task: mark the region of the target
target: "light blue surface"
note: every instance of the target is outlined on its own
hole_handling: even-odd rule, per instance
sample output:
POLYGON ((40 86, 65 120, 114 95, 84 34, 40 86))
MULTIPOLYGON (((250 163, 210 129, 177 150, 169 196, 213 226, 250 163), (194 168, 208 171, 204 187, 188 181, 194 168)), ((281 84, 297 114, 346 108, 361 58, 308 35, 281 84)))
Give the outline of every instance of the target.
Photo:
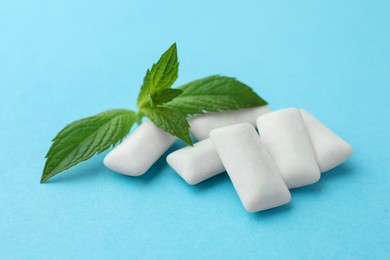
POLYGON ((390 1, 187 1, 32 1, 0 0, 0 149, 0 259, 55 259, 206 258, 267 259, 274 258, 309 259, 390 259, 390 197, 389 154, 390 47, 389 25, 390 1), (180 75, 176 85, 216 73, 235 77, 251 86, 276 109, 293 106, 307 109, 354 146, 355 153, 348 162, 323 176, 318 184, 292 191, 292 202, 287 206, 255 214, 245 212, 227 175, 221 175, 197 186, 188 186, 160 159, 144 177, 133 178, 114 173, 102 165, 104 153, 54 178, 45 185, 39 184, 45 154, 53 137, 68 122, 112 108, 134 108, 136 96, 146 70, 175 40, 179 47, 180 75))

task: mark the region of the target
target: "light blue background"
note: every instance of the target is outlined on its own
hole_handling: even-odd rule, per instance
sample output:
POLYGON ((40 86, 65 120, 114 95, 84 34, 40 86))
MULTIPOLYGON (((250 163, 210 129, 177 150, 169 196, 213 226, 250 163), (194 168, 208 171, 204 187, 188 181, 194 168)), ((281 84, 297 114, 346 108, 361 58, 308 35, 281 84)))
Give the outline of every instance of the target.
POLYGON ((309 259, 317 258, 348 259, 390 259, 390 237, 389 154, 390 46, 389 26, 390 1, 341 1, 337 0, 311 1, 187 1, 41 1, 0 0, 0 7, 0 237, 0 258, 4 259, 163 258, 274 258, 309 259), (112 108, 134 108, 136 96, 146 70, 172 42, 177 42, 180 62, 180 75, 176 85, 212 74, 222 74, 235 77, 251 86, 276 109, 293 106, 307 109, 354 146, 355 153, 348 162, 324 175, 318 184, 292 191, 292 202, 287 206, 255 214, 245 212, 227 175, 223 174, 197 186, 188 186, 160 159, 147 174, 138 178, 127 177, 108 170, 102 164, 104 153, 54 178, 45 185, 39 184, 45 154, 53 137, 66 123, 112 108))

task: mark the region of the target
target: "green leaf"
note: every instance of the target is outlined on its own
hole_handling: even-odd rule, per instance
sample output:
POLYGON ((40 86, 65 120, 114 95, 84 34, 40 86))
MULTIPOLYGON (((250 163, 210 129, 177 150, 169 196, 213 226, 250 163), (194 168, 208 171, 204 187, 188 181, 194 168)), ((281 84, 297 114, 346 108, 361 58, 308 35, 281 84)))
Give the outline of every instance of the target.
POLYGON ((146 106, 154 106, 150 97, 159 90, 164 89, 169 89, 173 84, 176 80, 178 76, 178 67, 179 65, 177 53, 176 43, 174 43, 161 57, 156 64, 153 64, 152 68, 147 70, 140 92, 138 96, 137 105, 139 109, 146 106))
POLYGON ((146 108, 141 110, 155 125, 169 133, 173 135, 178 137, 188 144, 192 146, 192 141, 189 135, 189 125, 187 120, 184 114, 178 111, 173 110, 169 108, 161 107, 155 107, 151 108, 146 108))
POLYGON ((159 90, 151 96, 151 98, 153 102, 153 104, 158 105, 160 105, 166 103, 170 101, 181 94, 183 91, 179 89, 162 89, 160 90, 159 90))
POLYGON ((46 156, 47 159, 45 165, 41 179, 41 183, 45 182, 50 178, 63 171, 79 163, 88 159, 97 153, 100 153, 121 140, 130 130, 132 126, 137 119, 136 113, 132 111, 123 109, 116 109, 106 111, 96 115, 75 121, 69 124, 57 134, 46 156))
POLYGON ((182 86, 179 89, 183 90, 183 93, 164 105, 165 106, 189 115, 197 114, 201 114, 206 111, 211 112, 215 112, 225 110, 235 110, 243 108, 248 108, 265 105, 268 103, 260 97, 248 86, 233 78, 215 75, 193 81, 182 86))

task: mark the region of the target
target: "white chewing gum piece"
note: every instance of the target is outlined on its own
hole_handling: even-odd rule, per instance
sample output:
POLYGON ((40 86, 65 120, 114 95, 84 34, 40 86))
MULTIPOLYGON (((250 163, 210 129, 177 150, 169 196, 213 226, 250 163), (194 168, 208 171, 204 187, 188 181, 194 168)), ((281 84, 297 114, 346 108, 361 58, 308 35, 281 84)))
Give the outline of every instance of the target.
POLYGON ((126 139, 107 154, 103 161, 105 166, 115 171, 126 175, 135 176, 139 176, 145 173, 161 156, 173 143, 177 138, 173 136, 154 125, 151 121, 145 121, 126 139))
POLYGON ((263 144, 254 127, 248 123, 242 123, 213 130, 210 134, 211 139, 213 142, 220 158, 232 182, 245 209, 250 212, 254 212, 264 210, 282 205, 288 203, 291 199, 291 195, 273 159, 263 144))
POLYGON ((321 172, 325 172, 337 166, 342 163, 352 155, 353 150, 352 146, 324 125, 314 117, 306 111, 301 109, 301 113, 309 135, 311 139, 312 144, 317 160, 317 162, 321 172))
POLYGON ((211 130, 229 125, 247 122, 253 125, 257 124, 256 123, 256 119, 260 116, 267 113, 271 112, 271 109, 267 106, 262 106, 253 108, 228 111, 216 112, 210 112, 205 114, 197 115, 189 119, 190 128, 190 132, 194 135, 197 140, 202 140, 208 138, 211 130))
POLYGON ((183 148, 175 151, 169 154, 166 159, 168 164, 189 184, 192 185, 196 184, 214 176, 225 171, 224 167, 212 142, 210 138, 208 138, 199 142, 195 143, 193 147, 189 146, 183 148))
POLYGON ((320 178, 320 171, 310 138, 299 109, 293 108, 289 108, 276 111, 262 116, 257 119, 257 125, 261 138, 275 161, 286 183, 289 188, 297 188, 317 182, 320 178))

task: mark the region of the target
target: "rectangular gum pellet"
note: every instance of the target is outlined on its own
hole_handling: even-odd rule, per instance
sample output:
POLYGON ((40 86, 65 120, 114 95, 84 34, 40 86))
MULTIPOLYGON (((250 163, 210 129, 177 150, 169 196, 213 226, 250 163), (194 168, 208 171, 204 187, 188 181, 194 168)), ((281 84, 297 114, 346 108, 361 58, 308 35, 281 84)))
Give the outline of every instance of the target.
POLYGON ((117 146, 109 153, 108 153, 104 159, 105 166, 113 170, 126 175, 135 176, 139 176, 145 173, 172 144, 177 138, 173 136, 154 125, 151 121, 145 121, 131 134, 121 143, 117 146))
POLYGON ((168 155, 166 160, 171 167, 189 184, 193 185, 205 180, 225 171, 224 167, 210 138, 195 143, 193 147, 189 146, 183 148, 175 151, 168 155))
POLYGON ((301 114, 299 109, 291 108, 276 111, 260 117, 257 120, 257 125, 261 138, 277 165, 286 183, 289 188, 295 188, 311 184, 317 182, 320 178, 320 172, 310 139, 301 114))
POLYGON ((247 211, 254 212, 264 210, 282 205, 288 203, 292 197, 274 161, 264 146, 255 129, 250 123, 243 123, 217 129, 213 130, 210 134, 211 139, 226 170, 235 188, 242 203, 247 211))
POLYGON ((318 120, 306 111, 301 109, 300 111, 302 115, 307 130, 310 137, 311 141, 317 160, 321 172, 325 172, 332 169, 345 161, 349 157, 350 157, 353 151, 352 146, 328 128, 324 125, 318 120))

